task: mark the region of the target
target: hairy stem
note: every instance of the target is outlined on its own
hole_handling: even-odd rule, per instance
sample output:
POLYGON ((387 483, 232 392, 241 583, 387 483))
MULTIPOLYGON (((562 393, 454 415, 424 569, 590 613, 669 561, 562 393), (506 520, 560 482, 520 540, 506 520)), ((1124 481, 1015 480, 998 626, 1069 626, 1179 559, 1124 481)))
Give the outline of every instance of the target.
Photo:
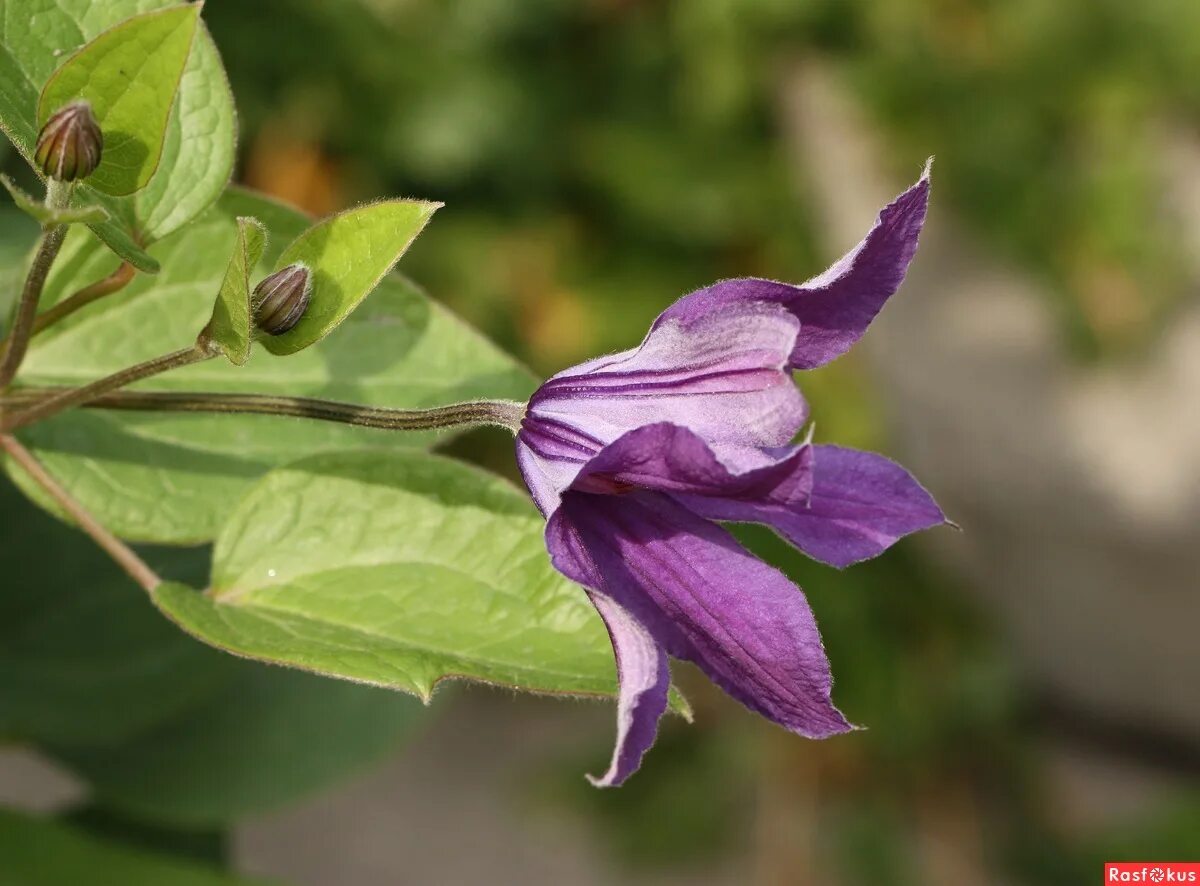
POLYGON ((32 331, 34 335, 93 302, 122 289, 136 276, 136 269, 127 262, 123 262, 111 275, 82 288, 70 296, 37 315, 32 331))
MULTIPOLYGON (((12 329, 0 362, 0 391, 6 389, 11 383, 24 359, 33 330, 39 302, 50 269, 62 246, 68 227, 62 224, 45 227, 21 293, 12 329)), ((47 186, 46 206, 55 209, 65 208, 69 200, 70 186, 50 179, 47 186)))
MULTIPOLYGON (((526 405, 513 401, 476 401, 426 409, 409 410, 381 408, 310 398, 242 394, 118 391, 90 399, 85 405, 90 408, 143 411, 252 414, 305 418, 387 430, 428 430, 477 425, 497 425, 514 432, 519 429, 526 405)), ((0 401, 0 406, 21 406, 53 398, 60 389, 17 389, 0 401)), ((19 421, 27 412, 18 414, 19 421)))
POLYGON ((57 504, 132 578, 147 592, 151 592, 164 581, 130 548, 95 519, 45 468, 17 439, 7 435, 0 435, 0 447, 23 470, 54 499, 57 504))
POLYGON ((10 432, 38 421, 44 420, 65 410, 85 405, 97 398, 140 380, 154 376, 170 370, 212 358, 216 353, 200 346, 194 345, 188 348, 166 354, 133 366, 81 387, 64 389, 21 412, 17 413, 5 422, 3 432, 10 432))

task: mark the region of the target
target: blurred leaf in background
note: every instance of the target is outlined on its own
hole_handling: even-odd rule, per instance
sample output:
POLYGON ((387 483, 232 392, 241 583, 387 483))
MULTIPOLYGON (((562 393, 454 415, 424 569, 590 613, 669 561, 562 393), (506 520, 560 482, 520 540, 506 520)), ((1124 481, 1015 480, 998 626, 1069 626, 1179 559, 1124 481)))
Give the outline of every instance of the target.
POLYGON ((97 838, 82 831, 46 820, 0 810, 0 857, 3 861, 2 882, 30 886, 73 886, 86 883, 98 886, 216 886, 269 886, 264 881, 245 879, 220 873, 214 869, 97 838))
MULTIPOLYGON (((429 714, 418 702, 400 694, 242 661, 203 646, 162 617, 145 595, 81 534, 56 522, 7 486, 0 488, 0 572, 7 577, 0 601, 0 736, 40 747, 83 779, 100 809, 119 809, 128 819, 185 830, 219 830, 251 814, 276 809, 337 781, 396 750, 429 714)), ((149 563, 171 579, 205 584, 209 555, 208 549, 145 549, 149 563)))

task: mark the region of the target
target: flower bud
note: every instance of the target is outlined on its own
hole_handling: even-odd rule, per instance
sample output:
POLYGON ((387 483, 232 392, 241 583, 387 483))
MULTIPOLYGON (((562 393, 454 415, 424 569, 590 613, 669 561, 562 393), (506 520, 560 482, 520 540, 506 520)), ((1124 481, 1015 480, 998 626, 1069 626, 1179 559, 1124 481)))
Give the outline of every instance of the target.
POLYGON ((50 117, 39 134, 35 150, 35 160, 40 169, 50 178, 62 181, 73 181, 87 177, 95 170, 100 163, 103 146, 103 135, 92 111, 90 103, 84 100, 72 102, 61 108, 50 117))
POLYGON ((255 324, 260 329, 270 335, 281 335, 292 329, 299 321, 307 309, 311 294, 311 274, 305 265, 298 263, 287 266, 263 279, 255 288, 252 300, 255 324))

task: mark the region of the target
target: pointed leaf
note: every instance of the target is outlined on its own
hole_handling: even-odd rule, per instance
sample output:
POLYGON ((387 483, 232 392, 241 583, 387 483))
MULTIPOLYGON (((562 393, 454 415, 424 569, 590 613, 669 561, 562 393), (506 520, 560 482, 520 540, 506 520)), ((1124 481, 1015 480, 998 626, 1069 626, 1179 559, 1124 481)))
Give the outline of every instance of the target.
POLYGON ((100 206, 89 206, 74 208, 52 209, 23 190, 6 175, 0 174, 0 182, 9 193, 18 207, 44 226, 49 225, 83 223, 87 224, 103 222, 108 219, 108 213, 100 206))
POLYGON ((417 453, 362 452, 317 456, 271 472, 245 497, 220 533, 214 554, 213 588, 205 595, 179 585, 164 585, 153 595, 158 604, 179 625, 204 641, 241 655, 409 692, 427 700, 441 679, 458 677, 540 692, 613 695, 615 687, 613 655, 605 630, 583 592, 552 569, 542 540, 543 522, 525 494, 502 479, 445 458, 417 453))
POLYGON ((312 297, 307 311, 295 327, 283 335, 263 337, 263 345, 276 355, 292 354, 317 342, 342 323, 393 267, 441 204, 409 200, 397 200, 373 203, 343 212, 318 222, 287 247, 276 263, 275 271, 296 263, 307 264, 312 274, 312 297))
POLYGON ((79 201, 93 200, 108 208, 115 215, 110 223, 92 226, 104 242, 139 269, 147 270, 128 252, 131 239, 150 244, 185 226, 216 200, 230 181, 236 146, 236 119, 231 92, 218 51, 201 21, 173 106, 159 165, 148 185, 129 197, 112 197, 86 189, 79 201))
POLYGON ((77 98, 89 101, 105 135, 105 144, 100 165, 88 179, 89 185, 101 192, 116 195, 131 194, 147 184, 158 165, 171 112, 196 31, 201 4, 185 4, 131 18, 97 36, 68 59, 48 80, 38 102, 38 128, 57 110, 77 98))
POLYGON ((237 241, 218 294, 212 317, 201 336, 201 340, 215 342, 232 363, 241 366, 249 359, 252 342, 253 325, 251 303, 250 273, 257 264, 266 245, 267 232, 263 225, 255 219, 242 217, 237 219, 238 231, 237 241))
POLYGON ((148 274, 157 274, 160 270, 160 263, 144 249, 134 238, 129 229, 116 220, 111 220, 91 226, 103 242, 117 256, 130 264, 138 270, 148 274))

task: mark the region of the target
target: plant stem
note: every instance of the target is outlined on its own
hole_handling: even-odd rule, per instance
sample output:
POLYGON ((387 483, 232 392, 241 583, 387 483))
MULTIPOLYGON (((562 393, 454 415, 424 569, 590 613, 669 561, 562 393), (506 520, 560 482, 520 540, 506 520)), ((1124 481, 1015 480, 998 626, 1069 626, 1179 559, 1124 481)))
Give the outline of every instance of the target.
MULTIPOLYGON (((0 391, 6 389, 11 383, 24 359, 33 330, 39 301, 51 267, 61 248, 67 231, 67 225, 53 225, 44 228, 36 253, 23 287, 12 330, 8 338, 0 364, 0 391)), ((69 201, 70 185, 50 179, 47 185, 46 205, 53 209, 65 208, 69 201)))
MULTIPOLYGON (((525 410, 525 404, 513 401, 476 401, 426 409, 409 410, 381 408, 310 398, 242 394, 118 391, 90 399, 86 407, 116 410, 251 414, 305 418, 387 430, 428 430, 477 425, 497 425, 516 433, 525 410)), ((20 389, 0 400, 0 405, 23 405, 45 397, 49 391, 52 397, 61 389, 20 389)), ((28 413, 18 414, 19 422, 28 413)))
POLYGON ((67 298, 50 307, 36 317, 32 331, 33 335, 97 300, 121 290, 136 276, 136 269, 127 262, 123 262, 111 275, 82 288, 67 298))
POLYGON ((133 366, 81 387, 64 389, 24 411, 16 414, 1 429, 6 433, 48 418, 70 408, 82 406, 104 395, 140 380, 174 369, 212 358, 216 353, 196 345, 166 354, 133 366))
POLYGON ((132 578, 149 593, 155 590, 163 581, 136 553, 95 519, 45 468, 32 453, 13 437, 0 434, 0 447, 40 486, 45 490, 66 513, 132 578))

